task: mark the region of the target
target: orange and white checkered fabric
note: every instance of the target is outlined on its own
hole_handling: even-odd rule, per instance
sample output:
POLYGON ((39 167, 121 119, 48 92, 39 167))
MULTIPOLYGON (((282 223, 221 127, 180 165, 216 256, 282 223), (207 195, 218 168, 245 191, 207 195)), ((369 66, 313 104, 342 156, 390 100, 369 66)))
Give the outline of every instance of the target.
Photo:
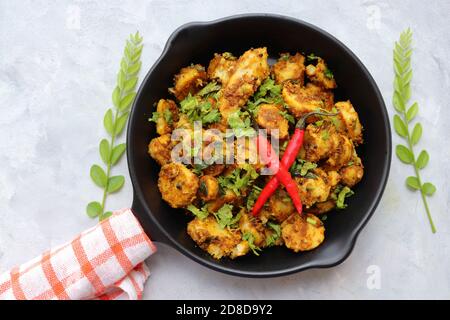
POLYGON ((129 208, 114 213, 110 218, 101 222, 94 227, 80 234, 68 243, 48 251, 28 262, 5 273, 0 276, 0 299, 17 299, 24 300, 35 299, 39 300, 48 299, 102 299, 106 300, 125 299, 141 299, 144 285, 149 275, 149 270, 143 261, 156 251, 156 247, 147 236, 129 208))

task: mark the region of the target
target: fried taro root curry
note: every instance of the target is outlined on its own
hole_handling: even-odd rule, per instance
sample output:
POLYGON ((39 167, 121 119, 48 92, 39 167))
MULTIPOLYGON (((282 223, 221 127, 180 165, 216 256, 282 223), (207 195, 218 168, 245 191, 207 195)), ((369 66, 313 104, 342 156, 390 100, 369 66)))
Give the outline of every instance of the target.
MULTIPOLYGON (((208 66, 195 64, 182 68, 174 78, 173 88, 168 89, 173 98, 159 100, 150 120, 155 123, 158 136, 151 140, 148 147, 149 154, 160 166, 158 185, 162 198, 172 207, 181 209, 192 218, 187 227, 187 232, 196 244, 217 260, 224 257, 235 258, 251 253, 259 255, 264 248, 283 245, 295 252, 312 250, 324 242, 326 214, 335 209, 344 209, 346 198, 353 194, 352 188, 363 178, 364 168, 355 148, 363 143, 362 126, 355 108, 350 101, 335 101, 333 91, 337 86, 336 79, 324 60, 312 54, 308 55, 283 53, 273 65, 269 65, 267 48, 257 48, 246 51, 239 58, 228 52, 214 55, 208 66), (244 162, 217 162, 203 160, 199 163, 182 163, 173 160, 174 150, 177 144, 183 144, 184 139, 174 134, 177 129, 184 129, 194 137, 194 122, 201 121, 202 125, 201 132, 214 128, 216 134, 209 134, 200 142, 203 148, 187 143, 192 156, 205 155, 206 146, 223 146, 224 137, 217 133, 239 132, 238 136, 250 136, 256 126, 261 129, 267 129, 268 137, 279 139, 278 156, 281 158, 299 119, 307 113, 317 110, 336 114, 331 117, 316 116, 308 118, 302 147, 289 171, 297 186, 303 207, 303 214, 297 212, 288 193, 282 185, 273 193, 257 216, 250 213, 259 194, 271 176, 261 174, 263 164, 246 162, 254 153, 248 145, 233 146, 241 151, 230 155, 232 159, 238 154, 243 154, 244 162)), ((209 160, 214 159, 214 154, 209 154, 209 160)), ((224 155, 230 157, 228 148, 224 155)))

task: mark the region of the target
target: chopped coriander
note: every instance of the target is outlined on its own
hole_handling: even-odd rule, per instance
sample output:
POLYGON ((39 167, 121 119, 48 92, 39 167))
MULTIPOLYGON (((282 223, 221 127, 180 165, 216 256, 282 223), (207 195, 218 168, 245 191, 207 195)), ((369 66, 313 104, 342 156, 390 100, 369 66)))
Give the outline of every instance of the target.
POLYGON ((201 96, 209 96, 209 95, 218 91, 222 88, 221 87, 216 81, 213 81, 209 83, 198 92, 198 95, 201 96))
POLYGON ((205 115, 203 117, 203 123, 207 124, 212 123, 218 122, 220 120, 221 116, 220 112, 216 109, 214 109, 210 111, 205 115))
POLYGON ((322 140, 326 141, 329 139, 329 135, 330 136, 328 131, 326 130, 322 132, 322 140))
POLYGON ((278 224, 271 222, 267 222, 267 225, 275 232, 271 233, 267 238, 266 236, 266 245, 269 247, 274 246, 279 238, 281 237, 281 226, 278 224))
POLYGON ((343 209, 347 207, 347 204, 345 204, 345 198, 352 196, 354 193, 349 187, 345 186, 337 193, 336 202, 336 207, 339 209, 343 209))
POLYGON ((240 213, 233 217, 233 213, 232 212, 233 206, 229 204, 225 204, 215 213, 213 213, 220 227, 223 229, 226 227, 233 227, 240 219, 240 213))
POLYGON ((246 207, 249 211, 252 209, 259 195, 262 190, 261 188, 255 185, 252 188, 252 190, 247 198, 246 207))
POLYGON ((290 114, 289 114, 287 110, 283 111, 280 111, 280 114, 291 123, 294 124, 295 124, 295 118, 290 114))
MULTIPOLYGON (((293 176, 298 176, 307 177, 307 175, 312 172, 308 172, 313 169, 317 168, 317 164, 300 159, 297 159, 293 166, 292 166, 290 171, 293 176)), ((310 178, 314 178, 317 177, 313 173, 314 177, 310 177, 310 178)))
POLYGON ((334 78, 334 76, 330 69, 327 68, 324 72, 324 74, 327 78, 332 79, 334 78))
POLYGON ((158 112, 153 112, 152 115, 153 116, 148 119, 149 122, 155 122, 155 124, 158 120, 160 116, 160 113, 158 112))
POLYGON ((319 57, 317 56, 313 53, 312 53, 307 56, 307 60, 308 62, 312 62, 318 59, 319 57))
POLYGON ((254 244, 255 239, 254 235, 250 232, 245 232, 244 234, 243 232, 242 239, 246 241, 247 241, 248 245, 255 255, 259 256, 258 250, 259 251, 261 251, 261 249, 257 246, 254 244))
POLYGON ((165 120, 169 125, 173 124, 173 118, 172 113, 169 109, 165 109, 163 115, 165 120))
POLYGON ((282 89, 281 85, 276 85, 274 80, 268 77, 260 86, 257 91, 254 95, 252 100, 248 101, 247 105, 247 109, 251 114, 255 114, 258 110, 258 106, 263 103, 279 104, 283 104, 283 99, 281 95, 281 91, 282 89))
POLYGON ((185 99, 180 102, 181 112, 185 113, 191 121, 201 121, 206 124, 208 123, 212 123, 216 122, 220 120, 220 114, 217 109, 212 108, 212 104, 208 101, 201 100, 198 96, 192 96, 190 93, 185 99))
POLYGON ((323 215, 321 218, 322 221, 326 221, 328 217, 326 216, 328 215, 323 215))
POLYGON ((317 225, 317 221, 314 219, 310 217, 307 217, 306 219, 307 223, 308 223, 315 226, 317 225))
POLYGON ((193 167, 192 171, 196 174, 199 175, 201 175, 202 171, 203 170, 210 166, 209 165, 203 162, 199 164, 194 164, 193 167))
POLYGON ((276 85, 274 80, 271 78, 267 78, 261 85, 258 89, 254 96, 255 97, 255 101, 261 98, 267 97, 268 96, 274 98, 272 97, 280 96, 282 87, 280 86, 282 85, 276 85))
POLYGON ((232 190, 235 194, 239 196, 244 189, 259 176, 255 169, 252 165, 248 164, 249 165, 245 165, 243 169, 239 168, 234 169, 231 173, 225 176, 221 176, 218 178, 219 186, 224 190, 228 189, 232 190), (245 171, 244 175, 242 173, 245 171))
POLYGON ((288 53, 284 53, 281 55, 280 56, 279 60, 284 61, 288 61, 290 57, 290 54, 288 53))
POLYGON ((324 121, 325 120, 319 120, 315 122, 314 125, 319 127, 323 125, 324 121))
POLYGON ((195 206, 191 204, 190 203, 187 207, 187 211, 188 210, 198 218, 201 220, 205 219, 209 214, 209 213, 206 207, 205 206, 200 209, 195 206))
POLYGON ((251 119, 249 113, 245 111, 243 112, 239 110, 238 110, 234 112, 228 117, 228 124, 232 130, 233 134, 238 138, 247 136, 250 137, 255 135, 255 131, 251 126, 251 119))

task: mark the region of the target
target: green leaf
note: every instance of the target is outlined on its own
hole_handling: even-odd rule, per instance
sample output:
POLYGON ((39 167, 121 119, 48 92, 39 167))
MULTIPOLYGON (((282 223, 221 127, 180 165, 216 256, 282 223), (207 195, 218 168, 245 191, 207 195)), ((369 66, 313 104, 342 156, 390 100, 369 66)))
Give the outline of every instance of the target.
POLYGON ((223 229, 226 227, 233 227, 240 219, 240 214, 235 215, 234 217, 232 212, 233 206, 229 204, 225 204, 215 213, 213 213, 220 227, 223 229))
POLYGON ((431 183, 427 182, 422 185, 422 192, 426 194, 428 196, 432 196, 436 191, 436 187, 431 183))
POLYGON ((414 145, 416 145, 420 139, 422 135, 422 125, 419 123, 417 123, 414 127, 413 131, 412 132, 411 139, 411 143, 414 145))
POLYGON ((242 239, 246 241, 247 241, 249 247, 256 256, 260 256, 259 255, 258 251, 261 251, 261 249, 257 246, 254 244, 255 239, 254 235, 250 232, 244 232, 242 235, 242 239))
POLYGON ((108 134, 113 135, 114 133, 114 122, 112 109, 108 109, 104 117, 104 121, 103 121, 105 129, 106 130, 108 134))
POLYGON ((111 160, 111 164, 113 165, 117 163, 120 159, 126 149, 126 143, 122 143, 114 147, 114 148, 112 151, 111 160))
POLYGON ((138 79, 138 77, 131 77, 131 78, 126 81, 125 80, 124 91, 127 92, 134 90, 136 86, 138 79))
POLYGON ((121 91, 122 90, 123 90, 126 78, 126 76, 123 70, 120 70, 117 76, 117 84, 121 91))
POLYGON ((100 203, 96 201, 92 201, 94 202, 91 202, 87 205, 86 210, 87 215, 91 218, 94 218, 102 214, 102 207, 100 203))
POLYGON ((420 183, 417 177, 411 176, 410 176, 406 179, 406 183, 408 187, 414 190, 419 190, 420 188, 420 183))
POLYGON ((339 209, 345 209, 347 206, 347 204, 345 204, 345 198, 352 196, 354 193, 349 187, 345 186, 345 187, 341 189, 337 195, 336 204, 336 208, 339 209))
POLYGON ((407 73, 403 75, 403 83, 408 84, 409 84, 412 78, 412 69, 410 69, 407 73))
POLYGON ((97 165, 92 165, 90 171, 90 175, 92 179, 96 185, 102 188, 105 188, 107 183, 107 177, 104 171, 101 167, 97 165))
POLYGON ((405 107, 405 105, 402 98, 401 97, 398 92, 395 92, 393 96, 393 104, 396 110, 401 113, 404 111, 405 107))
POLYGON ((99 146, 100 155, 102 159, 105 164, 108 164, 110 159, 110 146, 109 142, 105 139, 102 139, 99 146))
POLYGON ((119 107, 120 101, 120 89, 117 85, 113 91, 112 98, 113 103, 115 107, 119 107))
POLYGON ((408 133, 408 130, 406 125, 400 117, 399 115, 394 115, 394 126, 395 130, 399 135, 403 137, 407 137, 408 133))
POLYGON ((121 175, 119 176, 113 176, 109 178, 108 183, 107 191, 108 193, 112 193, 117 191, 121 189, 124 184, 125 180, 123 175, 122 177, 121 175))
POLYGON ((410 108, 409 108, 406 114, 406 118, 408 122, 412 121, 414 119, 418 112, 418 105, 416 101, 410 108))
POLYGON ((198 219, 203 220, 207 217, 208 217, 209 213, 206 206, 205 206, 200 209, 196 207, 192 204, 190 204, 185 208, 197 217, 198 219))
POLYGON ((106 212, 101 215, 100 214, 99 220, 102 221, 108 218, 112 215, 112 212, 110 211, 108 211, 106 212))
POLYGON ((396 154, 399 159, 403 162, 407 164, 410 164, 414 162, 414 157, 412 153, 408 148, 403 145, 397 145, 396 150, 396 154))
POLYGON ((119 117, 118 118, 116 122, 115 133, 117 136, 121 134, 126 125, 128 119, 129 113, 130 112, 126 112, 119 117))
POLYGON ((428 163, 429 159, 429 155, 427 151, 425 150, 423 150, 419 155, 416 161, 416 167, 420 169, 421 169, 425 168, 428 163))
POLYGON ((128 109, 131 105, 136 95, 136 92, 133 92, 127 95, 123 98, 122 99, 120 103, 119 109, 122 111, 124 111, 128 109))
POLYGON ((141 66, 141 62, 139 61, 128 68, 128 73, 129 75, 133 75, 137 73, 140 70, 141 66))

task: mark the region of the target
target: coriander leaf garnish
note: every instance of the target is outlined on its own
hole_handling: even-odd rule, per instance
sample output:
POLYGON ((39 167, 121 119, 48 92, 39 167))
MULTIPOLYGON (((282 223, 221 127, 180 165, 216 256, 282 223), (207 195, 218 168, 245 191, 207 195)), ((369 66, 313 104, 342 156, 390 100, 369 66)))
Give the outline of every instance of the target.
MULTIPOLYGON (((126 43, 117 78, 117 84, 112 94, 112 100, 114 107, 107 110, 103 122, 105 129, 109 136, 109 140, 102 139, 99 146, 100 156, 106 166, 106 171, 100 166, 95 164, 90 167, 90 175, 94 183, 103 189, 103 196, 101 202, 95 201, 89 203, 85 209, 89 217, 93 218, 97 217, 102 220, 108 217, 112 214, 110 210, 105 212, 105 203, 108 194, 119 191, 123 187, 125 180, 124 176, 111 176, 111 169, 120 159, 125 151, 126 147, 126 143, 116 145, 117 139, 123 131, 127 122, 129 114, 129 110, 136 95, 135 89, 138 79, 137 75, 141 66, 140 58, 143 46, 142 42, 142 38, 137 31, 134 35, 130 35, 126 43)), ((160 115, 154 112, 150 121, 156 121, 160 115)))
POLYGON ((338 191, 339 192, 335 193, 336 207, 338 209, 345 209, 347 206, 347 204, 345 204, 345 198, 352 196, 355 193, 348 187, 346 186, 341 189, 337 189, 338 191))
POLYGON ((206 206, 205 206, 200 209, 193 205, 194 204, 190 204, 185 208, 188 210, 198 218, 201 220, 205 219, 209 214, 208 210, 207 210, 206 206))
POLYGON ((312 62, 320 58, 313 53, 312 53, 308 55, 307 58, 307 62, 312 62))
POLYGON ((232 212, 233 206, 229 204, 225 204, 215 213, 213 213, 220 227, 223 229, 226 227, 234 227, 239 220, 240 220, 241 214, 239 213, 235 216, 234 217, 232 212))
POLYGON ((308 217, 306 219, 307 223, 311 224, 312 225, 316 226, 317 224, 316 220, 312 219, 314 218, 308 217))
MULTIPOLYGON (((243 112, 238 110, 231 114, 228 118, 228 124, 232 130, 230 135, 234 135, 236 138, 243 137, 251 137, 255 135, 255 130, 251 126, 251 119, 249 113, 246 111, 243 112)), ((228 137, 227 133, 224 137, 228 137)))
POLYGON ((315 178, 316 176, 311 172, 310 171, 316 168, 317 168, 317 164, 300 159, 297 159, 296 161, 291 168, 290 171, 293 176, 299 176, 306 177, 309 173, 313 175, 309 177, 315 178))
POLYGON ((327 68, 324 72, 324 74, 327 78, 332 79, 334 78, 334 76, 331 70, 327 68))
POLYGON ((164 118, 166 122, 170 125, 174 124, 173 123, 173 117, 172 113, 169 109, 165 109, 163 113, 164 118))
POLYGON ((420 191, 421 196, 432 231, 434 234, 436 230, 427 201, 427 197, 433 195, 436 190, 435 186, 429 182, 422 183, 420 172, 421 169, 425 168, 429 160, 429 155, 426 150, 422 150, 416 159, 413 147, 418 143, 422 135, 422 125, 417 121, 411 132, 409 126, 417 115, 418 111, 418 106, 417 102, 407 107, 411 94, 411 89, 410 84, 412 77, 411 59, 412 51, 411 43, 412 41, 412 33, 409 28, 401 33, 399 41, 395 42, 393 54, 394 70, 395 74, 394 83, 393 105, 398 114, 394 115, 394 128, 398 135, 406 140, 407 146, 400 144, 396 146, 396 155, 403 163, 412 165, 414 169, 415 175, 411 176, 406 179, 406 184, 411 190, 420 191))
POLYGON ((277 85, 272 78, 267 78, 260 86, 257 91, 254 95, 252 100, 248 101, 246 108, 250 113, 254 115, 258 110, 258 106, 263 103, 284 105, 284 102, 281 93, 282 88, 281 85, 277 85))
POLYGON ((280 111, 280 114, 289 122, 293 124, 295 124, 295 118, 290 114, 289 113, 287 110, 283 110, 285 111, 280 111))
POLYGON ((160 116, 160 113, 158 112, 153 112, 152 115, 152 117, 148 119, 151 122, 155 122, 156 124, 160 116))
POLYGON ((189 93, 185 99, 180 102, 181 111, 186 114, 191 121, 200 121, 204 124, 214 123, 219 121, 221 116, 219 111, 217 109, 213 108, 211 102, 203 100, 198 96, 193 96, 189 93))
POLYGON ((214 81, 213 81, 209 83, 198 92, 198 95, 201 96, 208 96, 213 93, 219 91, 221 88, 221 86, 214 81))
POLYGON ((250 232, 244 232, 242 236, 242 239, 248 242, 249 247, 255 255, 259 256, 258 250, 259 251, 261 251, 261 248, 260 248, 254 244, 255 239, 254 235, 250 232))
POLYGON ((269 221, 267 224, 273 231, 270 235, 266 237, 266 245, 269 247, 274 246, 278 240, 281 236, 281 227, 280 225, 269 221))
POLYGON ((249 186, 259 175, 253 166, 249 164, 246 164, 243 169, 239 168, 234 169, 231 173, 225 176, 221 176, 218 178, 219 186, 223 189, 227 189, 232 190, 235 194, 239 196, 243 190, 249 186))
POLYGON ((262 190, 263 189, 255 185, 253 185, 252 190, 247 198, 246 206, 247 210, 249 210, 250 211, 253 207, 262 190))
POLYGON ((290 57, 290 54, 288 53, 283 53, 282 55, 281 53, 279 60, 282 61, 288 61, 290 57))

